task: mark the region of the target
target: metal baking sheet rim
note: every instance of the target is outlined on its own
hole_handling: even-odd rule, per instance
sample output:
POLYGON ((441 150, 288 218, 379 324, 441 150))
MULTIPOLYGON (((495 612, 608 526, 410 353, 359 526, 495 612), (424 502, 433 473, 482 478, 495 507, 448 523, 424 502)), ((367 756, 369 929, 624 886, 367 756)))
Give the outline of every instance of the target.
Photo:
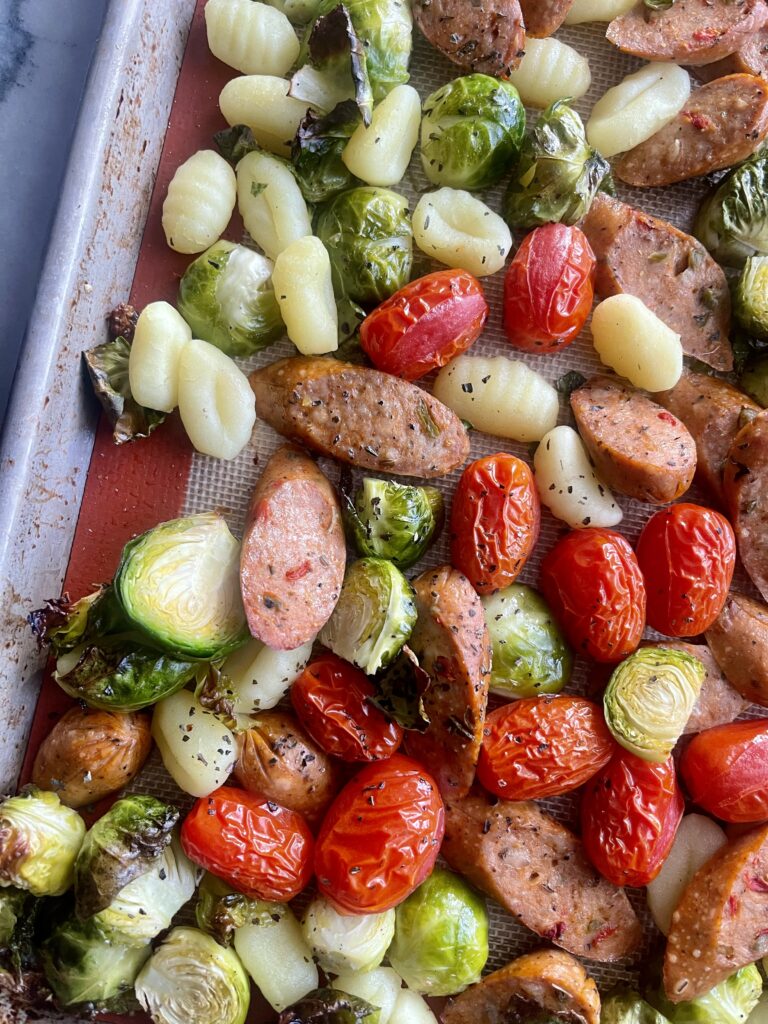
POLYGON ((118 0, 110 5, 89 77, 54 226, 16 376, 0 445, 0 601, 4 657, 0 666, 0 719, 4 730, 0 748, 0 792, 14 789, 41 683, 44 661, 25 622, 29 609, 61 591, 84 490, 99 413, 82 372, 73 372, 82 351, 104 340, 104 312, 127 296, 135 269, 179 71, 195 6, 193 0, 118 0))

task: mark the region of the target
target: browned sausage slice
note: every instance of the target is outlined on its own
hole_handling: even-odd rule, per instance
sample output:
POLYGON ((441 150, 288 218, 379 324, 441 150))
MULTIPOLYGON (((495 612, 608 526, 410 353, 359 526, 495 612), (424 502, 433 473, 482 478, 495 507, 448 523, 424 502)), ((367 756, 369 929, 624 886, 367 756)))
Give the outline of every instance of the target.
POLYGON ((764 599, 768 601, 768 410, 758 415, 739 432, 734 441, 724 468, 723 488, 726 506, 736 536, 739 555, 747 572, 764 599))
POLYGON ((692 1000, 708 991, 742 967, 757 960, 768 951, 768 827, 764 826, 748 833, 722 847, 693 877, 673 914, 664 963, 664 985, 668 998, 673 1002, 692 1000))
POLYGON ((534 802, 497 800, 476 790, 466 797, 446 800, 446 830, 442 853, 448 863, 530 929, 573 954, 609 963, 632 952, 640 941, 642 929, 625 893, 601 877, 587 860, 580 840, 567 828, 541 811, 534 802))
POLYGON ((431 478, 445 475, 465 462, 469 453, 469 440, 464 426, 453 412, 421 388, 386 373, 327 358, 295 357, 276 362, 250 374, 250 383, 255 394, 257 415, 278 432, 320 453, 364 469, 431 478))
POLYGON ((695 69, 697 76, 704 81, 709 81, 730 74, 745 73, 768 79, 768 27, 764 27, 757 32, 751 35, 738 51, 723 59, 712 64, 702 66, 695 69))
POLYGON ((614 172, 621 180, 638 187, 663 186, 703 175, 729 167, 748 158, 758 149, 768 135, 768 83, 752 75, 736 74, 710 82, 694 92, 685 108, 668 124, 646 141, 621 156, 613 165, 614 172))
POLYGON ((746 700, 768 707, 768 605, 732 591, 728 597, 721 614, 705 635, 709 647, 728 681, 746 700))
POLYGON ((598 193, 582 225, 597 259, 596 286, 601 297, 625 292, 638 297, 681 337, 683 351, 724 372, 733 368, 733 356, 728 336, 731 306, 728 285, 723 271, 699 242, 667 222, 637 210, 602 193, 598 193))
POLYGON ((673 501, 688 489, 693 479, 696 465, 696 450, 693 438, 680 420, 630 386, 608 376, 596 376, 572 393, 570 401, 578 429, 601 479, 613 490, 650 503, 663 504, 673 501))
POLYGON ((748 38, 768 21, 768 11, 763 0, 678 0, 667 9, 652 12, 642 3, 612 21, 607 28, 606 37, 622 51, 650 61, 671 61, 693 66, 712 63, 738 50, 748 38))
POLYGON ((686 369, 673 389, 654 395, 655 399, 684 423, 694 438, 697 450, 697 475, 719 501, 723 500, 722 488, 724 467, 731 445, 742 426, 744 414, 759 413, 760 407, 736 388, 721 379, 686 369))
POLYGON ((418 619, 408 644, 419 659, 420 666, 429 675, 430 683, 423 697, 424 710, 431 723, 424 733, 408 732, 406 739, 407 752, 429 767, 443 795, 465 795, 471 788, 482 741, 491 665, 491 646, 481 601, 466 577, 449 566, 427 571, 414 581, 418 619))
POLYGON ((338 598, 344 575, 346 551, 340 507, 332 486, 310 457, 291 446, 283 446, 269 460, 252 496, 241 554, 241 588, 248 624, 252 634, 271 648, 292 650, 313 639, 330 616, 338 598))
POLYGON ((412 5, 414 20, 428 41, 449 59, 466 71, 482 73, 497 77, 506 77, 512 69, 517 67, 524 54, 525 31, 519 0, 414 0, 412 5))
POLYGON ((520 0, 525 28, 525 34, 530 37, 541 38, 550 36, 560 28, 575 0, 520 0))
POLYGON ((442 1015, 442 1024, 479 1024, 483 1022, 538 1020, 555 1020, 561 1024, 600 1024, 600 998, 594 981, 575 958, 561 951, 546 949, 524 955, 484 978, 454 999, 442 1015))

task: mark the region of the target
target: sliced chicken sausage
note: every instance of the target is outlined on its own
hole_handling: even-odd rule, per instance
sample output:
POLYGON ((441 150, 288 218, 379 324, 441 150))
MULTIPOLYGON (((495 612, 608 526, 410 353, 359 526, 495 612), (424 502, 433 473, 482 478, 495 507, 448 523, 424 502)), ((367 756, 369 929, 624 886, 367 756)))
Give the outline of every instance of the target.
POLYGON ((733 54, 715 63, 701 66, 695 69, 698 78, 704 81, 709 81, 730 74, 744 73, 758 76, 768 80, 768 27, 765 27, 750 36, 748 40, 733 54))
POLYGON ((525 35, 535 38, 542 38, 550 36, 560 28, 575 0, 520 0, 525 28, 525 35))
POLYGON ((708 645, 729 683, 747 700, 768 707, 768 605, 733 591, 728 597, 721 614, 705 635, 708 645))
POLYGON ((525 31, 519 0, 414 0, 412 5, 414 20, 428 41, 448 58, 467 72, 478 72, 497 77, 505 77, 518 65, 524 54, 525 31))
POLYGON ((736 536, 739 555, 747 572, 764 599, 768 602, 768 411, 764 411, 746 424, 735 438, 724 468, 723 486, 726 508, 736 536))

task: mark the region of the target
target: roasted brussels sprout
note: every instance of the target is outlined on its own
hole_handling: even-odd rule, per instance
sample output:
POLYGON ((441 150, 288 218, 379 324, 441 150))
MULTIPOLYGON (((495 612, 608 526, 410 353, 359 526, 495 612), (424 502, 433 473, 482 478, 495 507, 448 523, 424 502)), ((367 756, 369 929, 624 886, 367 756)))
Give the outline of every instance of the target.
POLYGON ((10 886, 5 888, 0 888, 0 949, 8 947, 19 920, 23 913, 26 901, 31 898, 29 892, 10 886))
POLYGON ((747 258, 736 288, 734 303, 734 315, 740 326, 749 333, 761 339, 768 339, 768 256, 756 256, 747 258))
POLYGON ((86 833, 85 823, 76 811, 62 804, 57 794, 43 791, 33 786, 27 786, 16 796, 6 798, 0 802, 0 886, 13 886, 31 893, 35 896, 59 896, 71 886, 74 876, 75 861, 86 833))
POLYGON ((358 179, 348 170, 340 155, 360 120, 353 100, 344 100, 325 116, 319 116, 310 110, 300 124, 292 146, 292 158, 296 179, 307 203, 320 203, 355 185, 358 179))
POLYGON ((743 1024, 758 1003, 762 992, 762 979, 756 964, 751 964, 741 969, 708 992, 694 1000, 674 1004, 667 1000, 661 987, 648 995, 648 999, 662 1012, 670 1024, 743 1024))
POLYGON ((602 1000, 600 1019, 600 1024, 669 1024, 668 1019, 643 999, 635 992, 628 990, 618 990, 602 1000))
POLYGON ((482 598, 486 620, 492 644, 492 671, 490 685, 491 691, 506 697, 522 698, 544 693, 558 693, 570 681, 573 663, 573 655, 543 598, 531 587, 516 583, 496 593, 482 598))
POLYGON ((436 488, 405 485, 373 478, 365 478, 353 496, 345 495, 345 520, 350 534, 360 555, 389 559, 402 570, 414 565, 423 556, 442 524, 444 513, 442 496, 436 488))
POLYGON ((494 184, 517 163, 525 130, 525 111, 516 88, 508 82, 477 73, 457 78, 431 94, 424 103, 421 131, 421 158, 425 173, 433 184, 468 190, 484 189, 494 184))
POLYGON ((693 233, 706 247, 718 262, 728 267, 742 267, 748 257, 768 255, 768 154, 760 150, 752 157, 732 170, 702 204, 696 217, 693 233))
POLYGON ((557 100, 539 116, 537 123, 524 140, 518 165, 511 178, 503 201, 503 215, 511 228, 530 228, 550 222, 559 222, 572 225, 586 215, 597 192, 609 178, 610 164, 588 144, 582 119, 564 100, 557 100))
POLYGON ((739 382, 743 391, 761 405, 768 408, 768 355, 751 359, 746 363, 739 377, 739 382))
POLYGON ((141 970, 135 984, 136 996, 142 1007, 149 1012, 155 1024, 243 1024, 247 1015, 250 999, 250 984, 247 975, 235 952, 218 944, 214 938, 195 928, 177 927, 172 930, 141 970))
POLYGON ((227 946, 231 945, 235 930, 247 924, 261 924, 266 925, 274 921, 275 914, 280 914, 284 908, 280 905, 249 897, 232 889, 223 881, 210 874, 206 873, 198 889, 195 916, 198 927, 214 937, 222 945, 227 946))
POLYGON ((637 756, 647 761, 662 762, 667 759, 682 733, 699 695, 706 672, 704 665, 697 658, 677 649, 660 647, 638 649, 614 669, 604 694, 604 707, 606 723, 617 742, 637 756))
POLYGON ((184 657, 207 659, 221 658, 243 644, 248 635, 240 591, 239 572, 240 546, 221 515, 212 512, 189 516, 162 523, 128 543, 124 549, 114 582, 115 592, 129 620, 164 649, 184 657))
POLYGON ((210 342, 231 356, 246 357, 268 346, 280 337, 285 330, 271 280, 273 265, 266 257, 244 246, 220 240, 195 259, 187 268, 180 281, 177 307, 192 330, 194 337, 210 342))
POLYGON ((395 936, 388 954, 389 962, 410 988, 423 994, 439 996, 456 994, 479 979, 488 957, 488 916, 484 900, 458 874, 436 867, 432 873, 396 910, 395 936))
POLYGON ((349 971, 370 971, 380 965, 393 938, 395 927, 395 911, 391 910, 378 914, 368 914, 351 916, 340 914, 324 897, 316 896, 307 907, 302 920, 303 935, 317 963, 327 973, 338 974, 349 971))
POLYGON ((372 675, 395 658, 409 638, 416 620, 416 610, 413 590, 404 576, 391 562, 378 558, 363 558, 352 563, 347 570, 338 602, 331 617, 318 637, 322 643, 339 656, 361 668, 367 674, 372 675))
POLYGON ((340 193, 320 208, 316 218, 316 233, 328 250, 331 261, 334 291, 364 305, 375 305, 387 298, 406 284, 410 278, 412 262, 412 234, 407 199, 388 189, 365 186, 340 193))
POLYGON ((278 1024, 378 1024, 380 1013, 378 1008, 360 998, 332 988, 312 991, 279 1015, 278 1024))

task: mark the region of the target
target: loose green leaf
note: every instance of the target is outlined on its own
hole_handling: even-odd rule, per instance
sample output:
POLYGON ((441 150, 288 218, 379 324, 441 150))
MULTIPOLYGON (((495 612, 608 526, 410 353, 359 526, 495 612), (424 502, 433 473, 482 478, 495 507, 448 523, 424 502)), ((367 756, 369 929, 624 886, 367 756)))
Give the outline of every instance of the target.
POLYGON ((430 719, 426 712, 423 698, 431 683, 430 677, 420 666, 418 660, 412 650, 406 645, 393 663, 373 679, 378 693, 369 700, 386 715, 401 725, 403 729, 424 733, 430 725, 430 719))
POLYGON ((147 437, 165 420, 167 414, 140 406, 132 397, 128 377, 128 362, 131 344, 122 336, 113 341, 98 346, 83 353, 90 380, 96 395, 113 427, 113 436, 116 444, 122 444, 134 440, 147 437))
POLYGON ((379 1009, 359 998, 334 989, 326 988, 313 991, 282 1012, 278 1019, 278 1024, 365 1024, 368 1020, 372 1024, 379 1015, 379 1009))
POLYGON ((571 394, 585 383, 587 378, 578 371, 572 370, 567 372, 557 379, 555 386, 557 391, 566 398, 570 398, 571 394))
POLYGON ((228 162, 234 166, 247 154, 260 148, 250 128, 245 125, 236 125, 217 132, 214 136, 214 141, 221 154, 228 162))
POLYGON ((360 121, 360 114, 353 100, 345 100, 335 106, 330 113, 320 116, 310 110, 300 123, 292 147, 292 159, 298 184, 306 201, 310 203, 324 202, 339 193, 358 184, 358 179, 348 170, 341 157, 344 147, 360 121))

